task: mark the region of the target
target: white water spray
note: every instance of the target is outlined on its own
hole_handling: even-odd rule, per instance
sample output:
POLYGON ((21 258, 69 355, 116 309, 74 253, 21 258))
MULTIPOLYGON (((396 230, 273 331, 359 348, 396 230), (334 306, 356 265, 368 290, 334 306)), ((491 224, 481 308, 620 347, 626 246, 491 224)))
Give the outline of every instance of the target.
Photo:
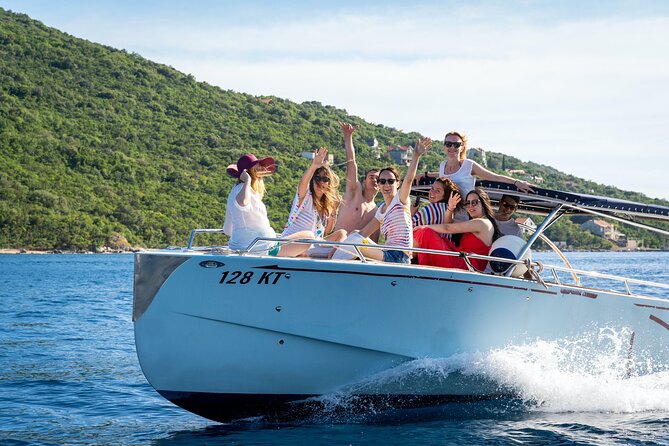
POLYGON ((356 404, 360 394, 451 394, 458 391, 482 390, 484 394, 501 394, 512 395, 524 402, 528 410, 554 412, 601 412, 634 413, 649 411, 669 411, 669 370, 666 364, 657 364, 639 354, 632 358, 628 357, 631 334, 628 330, 603 329, 594 329, 578 338, 549 341, 538 340, 527 344, 510 346, 481 353, 455 355, 448 358, 430 358, 418 359, 380 373, 335 393, 318 397, 327 410, 356 404), (640 376, 628 373, 635 368, 651 372, 640 376))

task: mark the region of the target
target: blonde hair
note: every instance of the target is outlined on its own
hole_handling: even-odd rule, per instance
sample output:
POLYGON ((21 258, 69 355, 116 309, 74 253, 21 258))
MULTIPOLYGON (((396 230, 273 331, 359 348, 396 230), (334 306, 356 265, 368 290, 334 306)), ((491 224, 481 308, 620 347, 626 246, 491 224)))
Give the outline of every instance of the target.
POLYGON ((459 154, 458 155, 459 161, 463 161, 466 159, 467 155, 467 145, 468 141, 466 135, 456 131, 450 131, 445 135, 444 140, 444 144, 446 139, 449 136, 456 136, 461 139, 462 143, 459 154))
POLYGON ((342 198, 338 191, 340 180, 337 174, 332 171, 329 166, 322 166, 315 171, 310 181, 309 187, 312 194, 314 207, 318 213, 322 218, 328 218, 335 215, 342 200, 342 198), (317 199, 314 193, 314 175, 327 176, 330 180, 321 197, 317 199))
MULTIPOLYGON (((257 164, 247 170, 251 179, 251 187, 260 197, 262 199, 265 193, 266 189, 264 182, 263 176, 260 172, 264 172, 264 168, 257 164)), ((237 183, 242 183, 241 179, 238 179, 237 183)))

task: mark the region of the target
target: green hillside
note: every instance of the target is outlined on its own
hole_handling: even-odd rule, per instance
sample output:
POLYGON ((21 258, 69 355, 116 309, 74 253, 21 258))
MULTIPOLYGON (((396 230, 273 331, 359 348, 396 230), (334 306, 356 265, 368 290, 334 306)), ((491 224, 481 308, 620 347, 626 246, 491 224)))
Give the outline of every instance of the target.
MULTIPOLYGON (((385 154, 378 160, 364 141, 375 137, 381 146, 412 143, 420 135, 366 122, 340 109, 314 102, 296 103, 275 97, 261 98, 214 87, 168 67, 147 60, 138 55, 72 37, 27 17, 0 9, 0 248, 21 247, 36 249, 90 249, 127 239, 131 246, 154 247, 183 244, 191 228, 222 227, 227 194, 233 182, 225 173, 226 166, 250 150, 260 156, 272 155, 277 160, 278 172, 270 178, 265 202, 275 229, 284 224, 297 182, 308 162, 299 154, 325 145, 340 164, 345 158, 338 120, 361 124, 355 140, 362 169, 391 163, 385 154)), ((574 182, 573 190, 599 193, 649 202, 646 197, 591 183, 561 173, 548 167, 504 157, 505 168, 521 168, 545 178, 547 187, 564 188, 565 180, 574 182)), ((419 169, 435 169, 442 152, 438 144, 419 169)), ((502 155, 488 152, 488 167, 500 172, 502 155)), ((603 241, 586 234, 577 246, 599 246, 603 241)), ((645 240, 646 246, 667 247, 668 241, 657 237, 645 240)), ((562 226, 583 235, 567 221, 562 226)))

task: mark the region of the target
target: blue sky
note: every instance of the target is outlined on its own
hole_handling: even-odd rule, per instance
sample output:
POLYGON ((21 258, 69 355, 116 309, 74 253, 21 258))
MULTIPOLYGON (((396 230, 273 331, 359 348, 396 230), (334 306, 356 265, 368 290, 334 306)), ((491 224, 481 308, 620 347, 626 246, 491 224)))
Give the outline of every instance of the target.
POLYGON ((368 121, 420 133, 440 140, 448 129, 468 133, 471 145, 548 165, 580 177, 669 200, 669 188, 664 185, 669 156, 669 1, 511 1, 507 2, 399 1, 234 1, 14 1, 0 0, 0 6, 32 17, 75 36, 136 53, 194 75, 199 80, 228 89, 258 95, 274 95, 299 102, 313 100, 341 108, 368 121))

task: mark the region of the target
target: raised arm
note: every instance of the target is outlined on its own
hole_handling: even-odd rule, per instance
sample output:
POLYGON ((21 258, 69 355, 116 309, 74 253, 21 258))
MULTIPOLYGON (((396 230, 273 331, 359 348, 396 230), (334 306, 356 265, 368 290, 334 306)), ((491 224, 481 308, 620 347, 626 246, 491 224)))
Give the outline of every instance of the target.
POLYGON ((346 174, 345 195, 355 192, 360 186, 358 178, 358 172, 352 136, 355 131, 359 128, 359 124, 354 126, 348 123, 338 122, 342 130, 343 134, 346 156, 346 174))
POLYGON ((320 147, 314 154, 311 165, 308 168, 303 175, 298 186, 298 194, 300 202, 304 199, 309 190, 309 185, 312 177, 316 170, 322 166, 326 165, 327 149, 324 147, 320 147))
POLYGON ((421 156, 431 147, 432 141, 429 137, 425 137, 418 140, 415 147, 412 159, 402 183, 402 184, 398 192, 400 202, 404 204, 408 203, 409 196, 417 170, 418 164, 421 156))
POLYGON ((510 184, 513 184, 516 188, 522 192, 535 192, 531 187, 530 183, 522 180, 517 180, 511 177, 503 175, 496 174, 490 171, 477 163, 473 161, 472 174, 482 179, 510 184))
POLYGON ((238 204, 243 207, 248 205, 250 203, 250 199, 252 191, 251 182, 251 178, 249 174, 245 168, 240 175, 240 179, 244 185, 240 191, 235 198, 238 204))

